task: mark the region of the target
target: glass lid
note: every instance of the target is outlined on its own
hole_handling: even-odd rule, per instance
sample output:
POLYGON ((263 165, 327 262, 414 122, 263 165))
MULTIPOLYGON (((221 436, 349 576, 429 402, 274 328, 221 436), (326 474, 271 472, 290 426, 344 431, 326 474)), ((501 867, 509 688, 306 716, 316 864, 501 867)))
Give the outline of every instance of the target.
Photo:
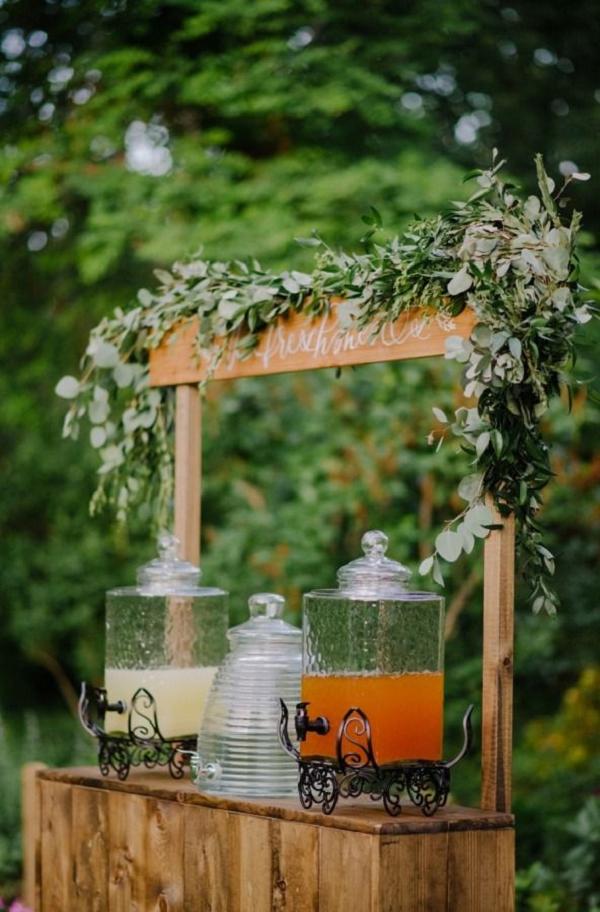
POLYGON ((168 532, 162 532, 158 537, 158 557, 140 567, 137 572, 138 585, 142 588, 158 592, 183 589, 187 590, 196 588, 200 580, 201 572, 200 567, 179 558, 180 544, 179 538, 168 532))
POLYGON ((284 621, 282 617, 286 602, 283 596, 273 593, 258 593, 251 596, 248 602, 250 615, 249 620, 230 629, 227 635, 234 646, 240 643, 248 644, 253 642, 260 643, 261 647, 269 643, 275 643, 289 645, 295 645, 300 643, 302 639, 302 630, 284 621))
POLYGON ((360 542, 365 555, 339 568, 337 575, 340 592, 358 597, 375 595, 392 597, 406 592, 405 584, 411 574, 409 570, 401 563, 385 556, 389 540, 383 531, 371 530, 364 534, 360 542))

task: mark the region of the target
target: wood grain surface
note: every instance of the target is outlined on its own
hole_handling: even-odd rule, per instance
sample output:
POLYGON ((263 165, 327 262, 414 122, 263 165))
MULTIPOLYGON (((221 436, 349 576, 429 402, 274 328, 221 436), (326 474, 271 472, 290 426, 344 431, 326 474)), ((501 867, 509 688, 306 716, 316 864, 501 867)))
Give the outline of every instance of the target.
POLYGON ((482 757, 481 808, 509 813, 511 804, 512 759, 513 679, 515 526, 513 517, 500 517, 489 498, 488 505, 495 513, 495 521, 501 525, 500 529, 491 532, 484 544, 483 674, 482 687, 482 757))
POLYGON ((284 799, 257 799, 217 796, 199 792, 191 782, 184 780, 172 780, 168 774, 161 771, 145 772, 133 771, 124 783, 115 778, 103 777, 95 766, 63 769, 45 769, 38 774, 42 781, 59 782, 104 790, 114 793, 123 793, 174 801, 179 804, 205 807, 252 815, 377 835, 393 835, 513 827, 514 819, 511 814, 492 812, 452 805, 441 809, 433 817, 427 818, 417 809, 409 805, 403 808, 402 814, 394 819, 367 798, 340 802, 333 815, 325 816, 318 809, 304 810, 296 798, 284 799))
POLYGON ((47 767, 44 763, 36 762, 30 762, 23 765, 21 772, 21 833, 23 858, 22 895, 26 905, 33 909, 39 907, 39 875, 41 863, 41 793, 38 773, 47 767))
POLYGON ((291 817, 291 802, 266 802, 207 798, 185 783, 166 783, 163 775, 142 774, 123 784, 104 779, 101 787, 86 770, 45 771, 40 774, 42 850, 38 912, 248 912, 398 912, 513 912, 514 833, 508 815, 483 815, 481 811, 451 808, 432 820, 422 819, 427 828, 415 831, 403 821, 381 821, 382 813, 357 805, 342 819, 304 811, 302 821, 291 817))
POLYGON ((200 558, 201 486, 201 402, 198 387, 193 385, 180 385, 176 392, 175 441, 175 460, 174 532, 181 544, 180 557, 197 565, 200 558))
MULTIPOLYGON (((265 330, 260 344, 246 360, 240 360, 233 340, 211 378, 217 380, 255 376, 440 355, 444 353, 446 338, 452 335, 468 337, 475 323, 473 311, 467 310, 455 318, 426 312, 416 307, 392 323, 386 324, 376 337, 371 326, 361 330, 341 324, 338 318, 341 301, 334 301, 329 315, 313 318, 297 313, 281 318, 277 324, 265 330)), ((198 324, 196 320, 190 320, 174 330, 157 349, 150 351, 150 382, 152 386, 161 386, 197 383, 206 378, 212 356, 210 351, 199 357, 195 346, 198 324)))

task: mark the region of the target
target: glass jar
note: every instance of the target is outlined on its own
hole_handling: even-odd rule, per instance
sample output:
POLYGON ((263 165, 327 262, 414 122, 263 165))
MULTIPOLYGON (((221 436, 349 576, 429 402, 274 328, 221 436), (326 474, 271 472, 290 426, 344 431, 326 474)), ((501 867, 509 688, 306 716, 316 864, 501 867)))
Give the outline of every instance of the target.
MULTIPOLYGON (((216 671, 227 651, 228 593, 220 589, 199 587, 201 569, 178 557, 179 541, 171 534, 161 534, 158 543, 159 557, 138 569, 137 586, 114 589, 107 593, 106 621, 105 684, 109 703, 124 701, 129 712, 133 696, 139 688, 145 688, 155 700, 159 730, 163 737, 194 736, 198 732, 206 698, 216 671)), ((110 712, 106 714, 105 727, 107 732, 127 731, 127 713, 110 712)))
POLYGON ((249 600, 250 620, 229 630, 231 650, 213 682, 198 740, 197 775, 196 782, 203 791, 244 796, 291 796, 297 793, 297 763, 281 750, 278 735, 281 698, 293 705, 299 701, 302 664, 302 632, 286 622, 281 617, 286 602, 282 596, 270 593, 254 594, 249 600))
POLYGON ((337 729, 350 708, 360 708, 368 717, 375 757, 380 766, 410 759, 437 760, 442 756, 443 719, 443 637, 444 599, 434 593, 409 591, 405 584, 411 573, 403 565, 384 556, 389 541, 383 532, 369 531, 362 538, 363 556, 338 570, 339 589, 312 591, 304 596, 303 611, 304 638, 302 700, 309 703, 308 712, 311 718, 322 716, 330 722, 328 732, 323 735, 310 730, 301 745, 302 758, 321 756, 335 758, 337 729))

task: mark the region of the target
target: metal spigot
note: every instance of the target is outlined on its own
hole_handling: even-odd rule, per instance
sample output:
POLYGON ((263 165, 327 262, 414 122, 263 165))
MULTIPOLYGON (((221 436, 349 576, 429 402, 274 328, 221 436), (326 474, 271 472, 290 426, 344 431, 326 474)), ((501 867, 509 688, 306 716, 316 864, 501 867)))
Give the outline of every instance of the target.
POLYGON ((328 733, 330 729, 329 721, 324 715, 311 720, 307 711, 307 707, 309 706, 309 702, 302 702, 297 704, 295 718, 295 729, 298 740, 302 742, 306 739, 308 733, 312 732, 319 735, 324 735, 328 733))

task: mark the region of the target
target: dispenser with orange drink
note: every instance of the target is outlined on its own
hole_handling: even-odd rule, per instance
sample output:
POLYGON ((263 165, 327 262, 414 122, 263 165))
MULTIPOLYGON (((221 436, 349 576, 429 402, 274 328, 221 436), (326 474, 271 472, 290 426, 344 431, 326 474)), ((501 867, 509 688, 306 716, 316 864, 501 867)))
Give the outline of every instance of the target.
POLYGON ((442 755, 444 674, 443 669, 443 633, 444 599, 434 593, 409 591, 406 584, 411 572, 400 563, 385 556, 389 540, 382 531, 369 531, 362 538, 363 556, 338 570, 338 589, 313 590, 304 596, 303 611, 304 642, 301 715, 322 722, 300 726, 300 755, 303 760, 314 758, 336 759, 340 728, 349 710, 358 708, 367 720, 374 759, 380 768, 408 760, 439 761, 442 755))

